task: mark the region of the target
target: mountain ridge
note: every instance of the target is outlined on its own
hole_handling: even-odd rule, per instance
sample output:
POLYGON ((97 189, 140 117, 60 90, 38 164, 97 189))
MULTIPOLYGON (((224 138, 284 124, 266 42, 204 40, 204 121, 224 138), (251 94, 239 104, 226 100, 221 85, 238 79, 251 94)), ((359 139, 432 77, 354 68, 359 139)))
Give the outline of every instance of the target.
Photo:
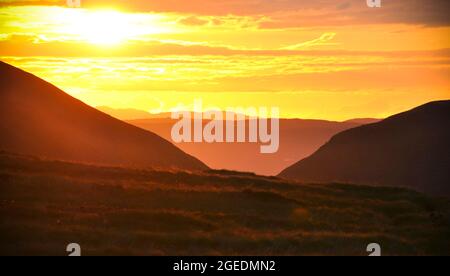
POLYGON ((343 182, 356 184, 390 186, 405 186, 433 194, 443 194, 450 195, 450 189, 449 185, 450 177, 448 170, 450 163, 448 144, 450 140, 450 133, 448 129, 450 112, 450 101, 436 101, 418 107, 411 110, 394 115, 380 122, 362 126, 344 131, 332 137, 329 142, 322 146, 312 155, 298 162, 282 171, 278 176, 308 182, 343 182))
POLYGON ((1 115, 0 126, 0 149, 14 152, 64 160, 111 165, 119 165, 141 167, 156 167, 193 170, 204 170, 208 167, 195 158, 186 154, 167 141, 155 134, 114 118, 89 106, 67 94, 55 86, 29 73, 0 61, 0 100, 1 115))

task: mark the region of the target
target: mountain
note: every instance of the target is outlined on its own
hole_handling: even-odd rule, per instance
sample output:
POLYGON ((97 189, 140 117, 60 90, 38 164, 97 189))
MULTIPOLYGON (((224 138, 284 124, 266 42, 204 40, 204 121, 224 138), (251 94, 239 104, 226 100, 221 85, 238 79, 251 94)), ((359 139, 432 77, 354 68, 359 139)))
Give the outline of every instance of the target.
POLYGON ((111 116, 123 121, 143 119, 160 119, 171 118, 171 113, 165 112, 167 113, 151 113, 143 110, 130 108, 113 108, 106 106, 97 106, 96 109, 111 116))
MULTIPOLYGON (((315 120, 285 119, 280 119, 280 147, 278 152, 274 154, 260 154, 260 144, 247 142, 245 143, 185 143, 175 144, 182 150, 198 158, 207 164, 210 168, 253 172, 262 175, 276 175, 285 168, 291 165, 297 161, 299 157, 303 158, 309 156, 334 135, 342 131, 355 127, 360 126, 360 124, 348 122, 335 122, 315 120)), ((171 139, 171 129, 176 121, 171 119, 142 119, 128 121, 129 123, 156 133, 162 137, 169 140, 171 139)))
POLYGON ((152 114, 148 112, 142 110, 134 109, 118 109, 112 108, 105 106, 97 106, 96 109, 102 112, 112 116, 120 120, 130 120, 148 118, 152 118, 152 114))
POLYGON ((391 117, 380 122, 348 130, 338 134, 311 156, 297 163, 283 171, 279 176, 307 182, 339 182, 374 185, 403 186, 436 195, 450 195, 450 153, 449 149, 450 133, 450 101, 439 101, 430 103, 400 114, 391 117))
POLYGON ((28 73, 0 61, 0 149, 10 152, 35 155, 41 157, 79 162, 138 167, 153 167, 168 169, 202 170, 207 168, 203 163, 183 152, 169 142, 150 132, 125 123, 88 106, 65 93, 56 87, 28 73))

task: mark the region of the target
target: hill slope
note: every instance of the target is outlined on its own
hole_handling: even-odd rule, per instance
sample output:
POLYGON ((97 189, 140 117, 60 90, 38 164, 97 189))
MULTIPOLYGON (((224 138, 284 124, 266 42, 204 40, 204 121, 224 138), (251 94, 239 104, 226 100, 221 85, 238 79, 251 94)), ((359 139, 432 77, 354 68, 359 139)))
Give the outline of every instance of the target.
POLYGON ((145 167, 155 167, 200 170, 207 168, 203 163, 184 153, 167 141, 154 134, 113 118, 88 106, 66 94, 54 86, 30 74, 4 63, 0 62, 0 149, 8 151, 64 160, 91 163, 145 167))
POLYGON ((279 176, 308 182, 329 182, 336 181, 361 184, 403 186, 438 195, 450 195, 450 152, 449 148, 450 134, 450 101, 441 101, 427 104, 404 113, 398 114, 380 122, 348 130, 338 134, 311 156, 284 170, 279 176))
POLYGON ((70 241, 81 244, 83 255, 368 255, 366 248, 369 243, 376 242, 382 245, 382 255, 450 255, 450 201, 443 199, 437 199, 412 191, 400 188, 355 186, 342 184, 302 185, 279 179, 240 174, 217 172, 187 173, 90 166, 37 159, 0 153, 0 243, 0 255, 67 255, 66 246, 70 241))

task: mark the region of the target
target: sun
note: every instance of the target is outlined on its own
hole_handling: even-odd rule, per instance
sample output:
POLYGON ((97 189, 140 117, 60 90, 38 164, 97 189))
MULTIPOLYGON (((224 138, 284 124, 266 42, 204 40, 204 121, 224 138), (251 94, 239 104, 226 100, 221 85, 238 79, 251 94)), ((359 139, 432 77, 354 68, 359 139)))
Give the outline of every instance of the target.
POLYGON ((48 24, 54 35, 59 37, 60 40, 68 41, 81 42, 101 46, 116 46, 132 40, 141 41, 154 39, 156 35, 171 33, 175 31, 172 25, 165 15, 150 13, 145 13, 123 12, 119 10, 113 9, 55 8, 52 13, 47 15, 50 23, 48 24))
POLYGON ((80 35, 87 41, 93 44, 106 45, 116 45, 132 37, 132 28, 131 23, 125 15, 119 12, 113 11, 99 11, 90 13, 83 17, 83 21, 80 22, 78 26, 80 35))
POLYGON ((98 10, 76 9, 64 9, 65 12, 59 15, 62 23, 60 27, 60 31, 76 40, 84 41, 91 44, 107 46, 112 46, 117 45, 131 39, 136 36, 137 32, 139 31, 139 27, 132 15, 114 10, 98 10))
POLYGON ((128 39, 131 39, 133 35, 133 28, 131 20, 126 14, 112 10, 88 11, 85 10, 80 12, 76 11, 73 18, 71 29, 81 39, 92 44, 101 45, 116 45, 121 43, 128 39))

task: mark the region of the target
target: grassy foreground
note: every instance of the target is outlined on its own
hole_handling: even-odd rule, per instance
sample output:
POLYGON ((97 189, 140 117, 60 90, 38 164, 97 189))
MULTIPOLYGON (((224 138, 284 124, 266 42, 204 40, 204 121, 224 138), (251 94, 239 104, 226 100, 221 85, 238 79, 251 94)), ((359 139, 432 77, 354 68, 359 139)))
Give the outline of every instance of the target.
POLYGON ((382 245, 382 255, 450 255, 450 204, 448 200, 435 198, 400 188, 380 188, 340 184, 310 185, 289 182, 281 179, 263 177, 247 174, 214 171, 202 173, 147 171, 122 168, 99 167, 44 160, 0 153, 0 255, 66 255, 66 245, 75 241, 81 245, 83 255, 367 255, 366 246, 374 241, 382 245))

